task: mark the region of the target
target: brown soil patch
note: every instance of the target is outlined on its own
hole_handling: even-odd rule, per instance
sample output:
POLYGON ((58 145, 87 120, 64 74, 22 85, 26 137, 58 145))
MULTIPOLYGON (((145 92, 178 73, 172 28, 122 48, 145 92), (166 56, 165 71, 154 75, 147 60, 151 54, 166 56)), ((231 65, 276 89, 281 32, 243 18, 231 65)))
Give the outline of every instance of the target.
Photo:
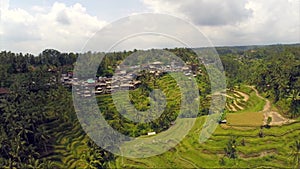
POLYGON ((245 154, 241 152, 238 152, 238 155, 242 158, 246 158, 244 159, 251 158, 261 158, 269 155, 276 154, 277 152, 277 150, 275 149, 271 149, 269 150, 265 150, 261 152, 257 153, 245 154))
POLYGON ((249 95, 246 94, 242 92, 234 90, 236 91, 233 92, 237 93, 243 97, 243 101, 248 101, 249 99, 249 95))
POLYGON ((239 130, 243 131, 256 129, 256 127, 242 126, 232 126, 225 124, 220 124, 220 126, 221 128, 226 130, 227 129, 232 129, 239 130))
POLYGON ((266 126, 268 117, 271 117, 272 119, 271 123, 269 124, 272 126, 276 125, 277 126, 282 126, 280 125, 291 123, 295 121, 296 120, 288 119, 286 118, 281 115, 277 112, 273 111, 271 111, 271 104, 269 100, 265 98, 263 98, 255 88, 254 86, 247 86, 249 87, 255 91, 257 96, 260 98, 265 100, 266 102, 266 103, 262 111, 260 112, 264 113, 264 126, 265 124, 266 126))
POLYGON ((234 104, 238 109, 243 110, 244 108, 238 105, 236 100, 234 100, 234 104))

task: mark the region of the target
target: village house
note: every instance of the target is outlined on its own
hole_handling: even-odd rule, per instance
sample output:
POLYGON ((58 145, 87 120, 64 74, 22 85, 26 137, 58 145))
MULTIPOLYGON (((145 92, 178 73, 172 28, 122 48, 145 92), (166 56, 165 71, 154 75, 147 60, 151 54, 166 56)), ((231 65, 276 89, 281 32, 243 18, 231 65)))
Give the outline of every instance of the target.
POLYGON ((196 77, 198 73, 202 71, 197 72, 196 64, 192 65, 189 64, 185 66, 181 63, 174 61, 172 61, 170 65, 164 65, 162 62, 156 61, 154 62, 142 65, 122 66, 122 71, 119 65, 113 77, 99 77, 95 79, 91 78, 86 80, 78 80, 77 78, 73 78, 73 72, 69 72, 61 75, 61 81, 64 85, 71 86, 73 85, 87 87, 82 90, 76 92, 81 94, 81 96, 86 97, 90 97, 93 92, 97 95, 104 94, 108 94, 115 91, 120 90, 127 89, 131 90, 135 89, 139 87, 142 81, 134 80, 141 76, 141 72, 140 67, 143 70, 147 70, 151 74, 157 76, 157 77, 167 73, 174 72, 181 72, 191 80, 191 76, 196 77))
POLYGON ((0 88, 0 96, 2 96, 10 93, 9 89, 7 88, 0 88))

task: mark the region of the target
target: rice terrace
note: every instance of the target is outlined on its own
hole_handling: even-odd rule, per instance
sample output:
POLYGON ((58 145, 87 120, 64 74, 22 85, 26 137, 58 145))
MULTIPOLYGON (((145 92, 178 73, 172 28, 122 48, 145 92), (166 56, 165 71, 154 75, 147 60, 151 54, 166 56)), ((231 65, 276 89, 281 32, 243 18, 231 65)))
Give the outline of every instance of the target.
POLYGON ((80 0, 51 0, 33 1, 0 0, 0 169, 150 169, 154 168, 169 169, 197 168, 238 169, 242 168, 257 169, 261 168, 272 169, 300 169, 300 0, 232 0, 228 1, 216 0, 132 0, 128 1, 80 0))
MULTIPOLYGON (((164 66, 162 62, 149 61, 150 66, 144 65, 148 70, 132 73, 139 61, 135 61, 128 71, 116 71, 120 76, 113 80, 112 75, 118 64, 133 52, 119 52, 107 54, 97 72, 97 78, 83 80, 75 78, 72 71, 77 55, 72 53, 66 54, 53 50, 45 50, 40 57, 26 57, 8 52, 1 52, 1 62, 10 74, 4 73, 5 80, 2 84, 1 93, 1 131, 3 135, 1 142, 1 165, 7 168, 14 166, 18 168, 30 167, 43 168, 193 168, 257 168, 261 167, 280 168, 297 168, 299 164, 299 136, 300 132, 299 99, 299 45, 279 45, 281 46, 227 47, 217 48, 224 66, 226 74, 227 86, 226 93, 222 94, 226 99, 225 107, 216 129, 204 143, 199 143, 199 137, 208 114, 211 101, 213 96, 221 93, 211 93, 208 75, 204 65, 197 65, 195 54, 192 50, 184 48, 165 49, 180 56, 188 65, 182 66, 174 61, 165 61, 171 63, 164 66), (131 142, 126 143, 119 149, 126 152, 129 147, 132 155, 141 156, 145 153, 153 153, 160 152, 161 146, 175 145, 163 153, 153 156, 141 158, 132 158, 113 154, 100 147, 87 135, 86 131, 94 131, 93 125, 97 123, 96 114, 88 111, 85 116, 87 121, 78 121, 72 102, 72 85, 74 93, 83 100, 95 97, 99 110, 109 125, 118 132, 134 138, 131 142), (200 104, 195 116, 191 115, 191 107, 182 106, 182 94, 186 89, 176 83, 174 75, 178 78, 195 79, 199 97, 187 101, 200 104), (154 101, 158 101, 164 109, 157 107, 148 113, 142 113, 149 109, 154 101), (122 115, 129 115, 138 111, 142 112, 133 116, 144 123, 132 121, 122 115), (117 89, 128 88, 128 98, 118 94, 117 89), (176 119, 180 111, 184 111, 187 115, 176 119), (158 89, 163 93, 152 93, 158 89), (14 57, 20 59, 11 63, 14 57), (174 138, 167 142, 164 138, 174 138), (21 63, 28 63, 20 68, 21 63), (30 107, 33 103, 38 107, 30 107), (188 128, 192 129, 186 134, 188 128), (42 65, 48 63, 46 67, 42 65)), ((108 136, 102 138, 108 142, 116 141, 108 136)))
POLYGON ((228 91, 226 97, 230 98, 227 102, 227 108, 229 111, 224 119, 228 120, 226 124, 221 124, 211 138, 203 145, 198 143, 199 133, 206 117, 199 117, 196 124, 185 139, 176 147, 168 152, 157 157, 142 159, 133 159, 121 157, 117 158, 116 162, 111 164, 111 167, 138 168, 168 168, 172 167, 181 168, 191 168, 212 167, 220 166, 227 167, 244 167, 248 168, 263 167, 285 168, 286 166, 290 165, 286 157, 288 157, 291 144, 289 141, 299 137, 300 131, 300 124, 299 119, 295 120, 291 120, 283 117, 277 112, 271 109, 271 105, 267 105, 269 101, 261 96, 253 86, 240 86, 232 91, 228 91), (230 139, 234 139, 238 158, 233 161, 225 157, 224 147, 230 139), (275 120, 269 123, 270 128, 261 128, 263 125, 268 123, 266 117, 270 117, 275 120), (271 117, 269 113, 272 112, 271 117))

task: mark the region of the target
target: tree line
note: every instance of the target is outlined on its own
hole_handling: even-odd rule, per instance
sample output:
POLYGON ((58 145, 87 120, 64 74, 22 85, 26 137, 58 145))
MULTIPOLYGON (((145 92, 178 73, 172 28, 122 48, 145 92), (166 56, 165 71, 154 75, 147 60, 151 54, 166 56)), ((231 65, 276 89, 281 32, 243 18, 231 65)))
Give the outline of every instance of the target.
MULTIPOLYGON (((42 168, 54 168, 57 159, 49 160, 56 150, 56 142, 58 135, 63 135, 66 129, 72 130, 78 124, 71 97, 71 91, 60 84, 59 80, 62 73, 72 71, 79 55, 75 53, 64 53, 51 49, 47 49, 37 56, 6 51, 0 52, 0 88, 6 88, 10 92, 0 95, 0 143, 0 165, 9 168, 35 168, 31 166, 42 168)), ((239 84, 248 84, 253 85, 276 105, 282 112, 291 117, 300 117, 300 45, 273 45, 275 46, 249 47, 217 48, 227 76, 227 85, 230 89, 239 84)), ((111 104, 99 106, 111 126, 123 133, 134 137, 144 134, 151 129, 155 131, 160 132, 167 129, 177 117, 179 104, 178 99, 171 98, 178 95, 175 87, 164 90, 169 92, 169 102, 163 116, 152 123, 136 124, 127 120, 119 114, 111 104)), ((140 110, 147 109, 149 101, 146 99, 151 91, 160 85, 164 85, 168 81, 173 86, 172 78, 167 75, 155 78, 146 73, 140 79, 143 83, 142 87, 131 93, 132 101, 140 110)), ((82 152, 86 163, 95 168, 107 167, 107 162, 114 159, 113 155, 97 146, 90 140, 88 146, 90 151, 82 152), (101 157, 94 155, 91 151, 98 151, 101 157)), ((125 51, 106 54, 97 71, 97 76, 112 76, 117 65, 135 51, 125 51)), ((207 114, 210 103, 209 95, 210 91, 209 78, 203 65, 198 65, 203 72, 201 76, 196 76, 200 97, 200 103, 199 116, 207 114)), ((198 62, 196 55, 189 49, 177 48, 167 50, 177 55, 186 62, 194 63, 198 62)), ((111 98, 105 95, 98 98, 98 102, 105 101, 110 104, 111 98)), ((79 126, 80 132, 84 133, 79 126)), ((71 138, 76 136, 68 136, 71 138)))

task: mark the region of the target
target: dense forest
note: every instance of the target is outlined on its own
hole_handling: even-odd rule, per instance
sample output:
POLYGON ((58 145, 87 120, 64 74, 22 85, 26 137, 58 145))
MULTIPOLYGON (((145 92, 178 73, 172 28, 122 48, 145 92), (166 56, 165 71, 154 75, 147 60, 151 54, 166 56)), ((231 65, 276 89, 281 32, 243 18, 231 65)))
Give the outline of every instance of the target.
MULTIPOLYGON (((71 87, 61 84, 62 74, 72 72, 79 54, 75 53, 64 53, 51 49, 47 49, 37 56, 29 54, 15 53, 4 51, 0 53, 0 135, 0 168, 107 168, 110 161, 114 161, 116 157, 95 144, 84 132, 79 123, 73 106, 71 87)), ((256 86, 257 90, 273 103, 283 116, 297 119, 300 115, 300 44, 295 45, 283 45, 236 47, 220 47, 216 49, 220 56, 226 73, 228 89, 232 89, 236 86, 244 84, 256 86)), ((153 122, 143 123, 135 123, 121 116, 116 109, 109 94, 97 96, 99 107, 109 124, 118 131, 129 136, 136 137, 147 134, 150 130, 158 133, 168 129, 176 118, 178 114, 180 100, 177 99, 180 94, 177 90, 168 91, 168 86, 176 86, 176 82, 167 74, 153 77, 148 72, 143 72, 139 79, 142 83, 140 87, 130 92, 131 101, 139 111, 147 110, 149 103, 148 97, 150 92, 156 88, 160 88, 168 93, 166 97, 168 102, 163 114, 153 122)), ((203 65, 197 65, 196 70, 201 70, 201 74, 195 76, 198 86, 200 97, 199 116, 207 115, 210 104, 210 89, 209 78, 203 65)), ((125 51, 106 54, 97 71, 97 77, 111 77, 114 73, 115 69, 124 59, 136 51, 125 51)), ((192 49, 176 48, 166 50, 173 53, 185 62, 194 63, 198 60, 192 49)))
POLYGON ((242 52, 224 52, 224 55, 220 54, 227 74, 229 88, 239 83, 244 83, 254 85, 261 92, 265 93, 266 97, 272 100, 280 110, 280 111, 288 116, 295 117, 299 117, 300 100, 299 102, 300 88, 300 78, 299 80, 300 67, 299 63, 300 57, 299 45, 283 46, 285 45, 275 45, 261 48, 256 48, 242 52))

